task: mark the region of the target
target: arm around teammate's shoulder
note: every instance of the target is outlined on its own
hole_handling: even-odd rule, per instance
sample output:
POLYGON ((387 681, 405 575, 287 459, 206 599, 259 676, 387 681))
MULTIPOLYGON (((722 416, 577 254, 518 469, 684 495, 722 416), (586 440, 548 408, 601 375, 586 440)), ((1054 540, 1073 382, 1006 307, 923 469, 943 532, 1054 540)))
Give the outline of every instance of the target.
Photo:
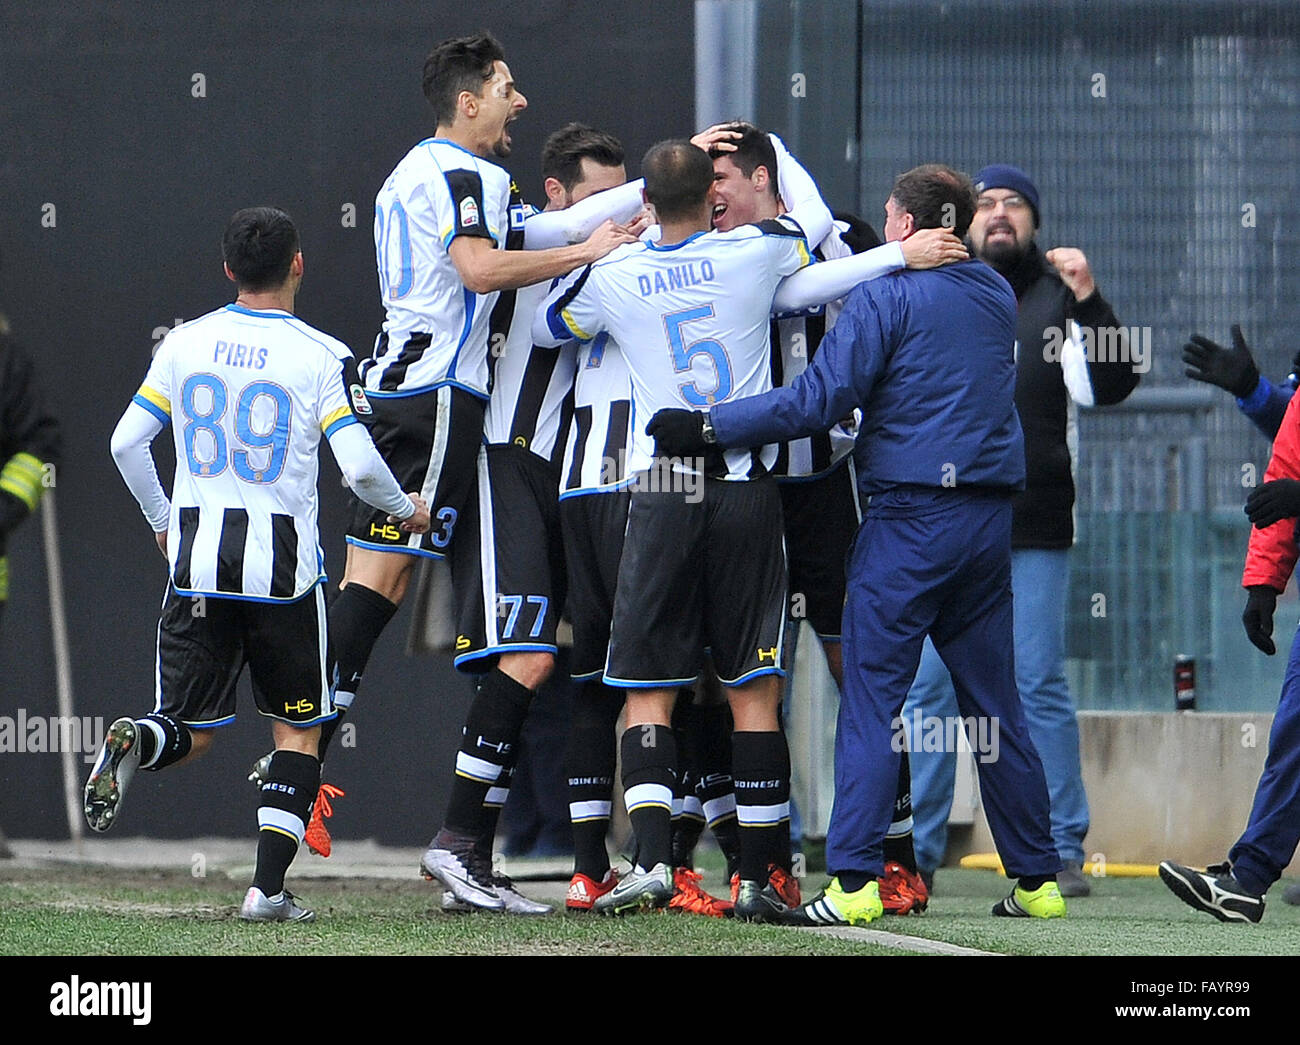
POLYGON ((635 237, 625 229, 611 221, 604 221, 583 243, 534 251, 497 250, 488 240, 481 237, 463 236, 455 238, 448 247, 448 253, 467 290, 480 294, 523 287, 555 278, 600 259, 621 245, 635 242, 635 237))

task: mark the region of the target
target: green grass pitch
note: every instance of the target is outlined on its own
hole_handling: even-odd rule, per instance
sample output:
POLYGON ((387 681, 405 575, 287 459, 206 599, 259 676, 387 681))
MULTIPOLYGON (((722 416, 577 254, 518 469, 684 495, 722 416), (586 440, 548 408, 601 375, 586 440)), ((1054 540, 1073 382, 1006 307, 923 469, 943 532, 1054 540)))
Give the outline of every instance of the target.
MULTIPOLYGON (((319 917, 310 925, 248 925, 235 916, 246 883, 217 875, 197 880, 181 872, 58 864, 36 869, 0 868, 0 954, 15 955, 324 955, 503 954, 556 955, 828 955, 907 954, 907 947, 883 946, 866 931, 857 939, 834 938, 818 931, 747 925, 696 917, 658 914, 611 919, 586 915, 529 919, 480 914, 445 914, 439 910, 440 890, 418 879, 321 878, 297 882, 297 891, 319 917)), ((1008 881, 989 871, 940 870, 936 894, 927 915, 881 919, 870 928, 986 951, 1022 955, 1263 955, 1300 953, 1300 909, 1282 904, 1277 886, 1261 925, 1224 925, 1187 908, 1154 879, 1097 879, 1091 898, 1071 901, 1068 919, 1048 922, 991 918, 989 907, 1010 888, 1008 881)), ((704 883, 718 893, 724 888, 715 873, 704 883)), ((813 878, 804 882, 807 896, 821 883, 813 878)))

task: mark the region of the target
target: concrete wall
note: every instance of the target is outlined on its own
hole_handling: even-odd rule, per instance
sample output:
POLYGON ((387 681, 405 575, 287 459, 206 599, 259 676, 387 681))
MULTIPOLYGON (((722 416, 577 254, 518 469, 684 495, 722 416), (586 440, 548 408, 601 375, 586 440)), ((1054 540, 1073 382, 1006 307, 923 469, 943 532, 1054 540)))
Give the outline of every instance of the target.
MULTIPOLYGON (((1080 712, 1079 717, 1084 782, 1090 804, 1091 827, 1084 846, 1088 861, 1104 858, 1109 863, 1156 863, 1169 857, 1195 866, 1221 861, 1246 824, 1267 751, 1271 714, 1080 712)), ((981 805, 976 811, 973 831, 954 836, 946 861, 952 865, 967 852, 993 852, 994 846, 981 805)), ((1300 874, 1300 865, 1293 861, 1292 871, 1300 874)))

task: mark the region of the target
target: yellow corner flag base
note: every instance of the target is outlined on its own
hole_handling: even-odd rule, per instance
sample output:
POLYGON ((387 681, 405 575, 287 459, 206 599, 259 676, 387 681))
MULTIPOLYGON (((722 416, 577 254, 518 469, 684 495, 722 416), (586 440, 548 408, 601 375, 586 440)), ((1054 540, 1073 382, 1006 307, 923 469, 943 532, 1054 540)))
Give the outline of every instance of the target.
MULTIPOLYGON (((1082 872, 1085 876, 1100 877, 1158 877, 1158 865, 1104 862, 1100 864, 1088 863, 1083 864, 1082 872)), ((965 869, 988 870, 995 871, 1005 876, 1005 871, 996 853, 979 853, 965 856, 960 861, 960 866, 965 869)))

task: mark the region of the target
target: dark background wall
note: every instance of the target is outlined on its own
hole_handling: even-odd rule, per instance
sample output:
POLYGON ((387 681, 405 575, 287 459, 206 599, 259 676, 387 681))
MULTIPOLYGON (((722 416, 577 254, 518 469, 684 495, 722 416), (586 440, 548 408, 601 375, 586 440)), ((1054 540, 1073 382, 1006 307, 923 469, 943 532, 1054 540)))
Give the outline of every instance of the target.
MULTIPOLYGON (((233 298, 220 267, 219 240, 225 221, 239 206, 273 202, 296 217, 307 267, 298 312, 365 355, 380 324, 372 236, 373 195, 396 161, 434 126, 419 86, 424 55, 436 41, 487 27, 499 37, 530 108, 514 126, 511 168, 527 198, 542 201, 538 156, 546 133, 574 118, 608 129, 624 139, 633 178, 642 152, 656 140, 693 131, 693 5, 685 0, 647 5, 633 0, 359 4, 345 0, 322 0, 310 5, 231 3, 6 5, 0 13, 0 305, 36 359, 41 382, 64 425, 65 455, 56 488, 77 714, 109 720, 152 707, 154 630, 166 572, 136 505, 120 481, 107 450, 110 432, 148 367, 156 329, 199 315, 233 298)), ((423 845, 440 818, 470 684, 434 656, 404 656, 410 607, 400 612, 377 648, 353 717, 356 747, 332 751, 326 777, 349 791, 335 834, 423 845)), ((119 832, 165 837, 252 832, 256 795, 243 779, 252 761, 269 747, 269 728, 255 713, 244 683, 239 721, 224 730, 207 762, 137 779, 119 832)), ((12 596, 0 640, 0 716, 57 714, 40 521, 30 520, 11 543, 12 596)), ((67 837, 58 754, 2 752, 0 756, 0 826, 12 837, 67 837)), ((322 460, 322 537, 332 579, 341 575, 344 495, 328 452, 322 460)), ((165 436, 154 444, 166 482, 171 478, 171 449, 165 436)))

